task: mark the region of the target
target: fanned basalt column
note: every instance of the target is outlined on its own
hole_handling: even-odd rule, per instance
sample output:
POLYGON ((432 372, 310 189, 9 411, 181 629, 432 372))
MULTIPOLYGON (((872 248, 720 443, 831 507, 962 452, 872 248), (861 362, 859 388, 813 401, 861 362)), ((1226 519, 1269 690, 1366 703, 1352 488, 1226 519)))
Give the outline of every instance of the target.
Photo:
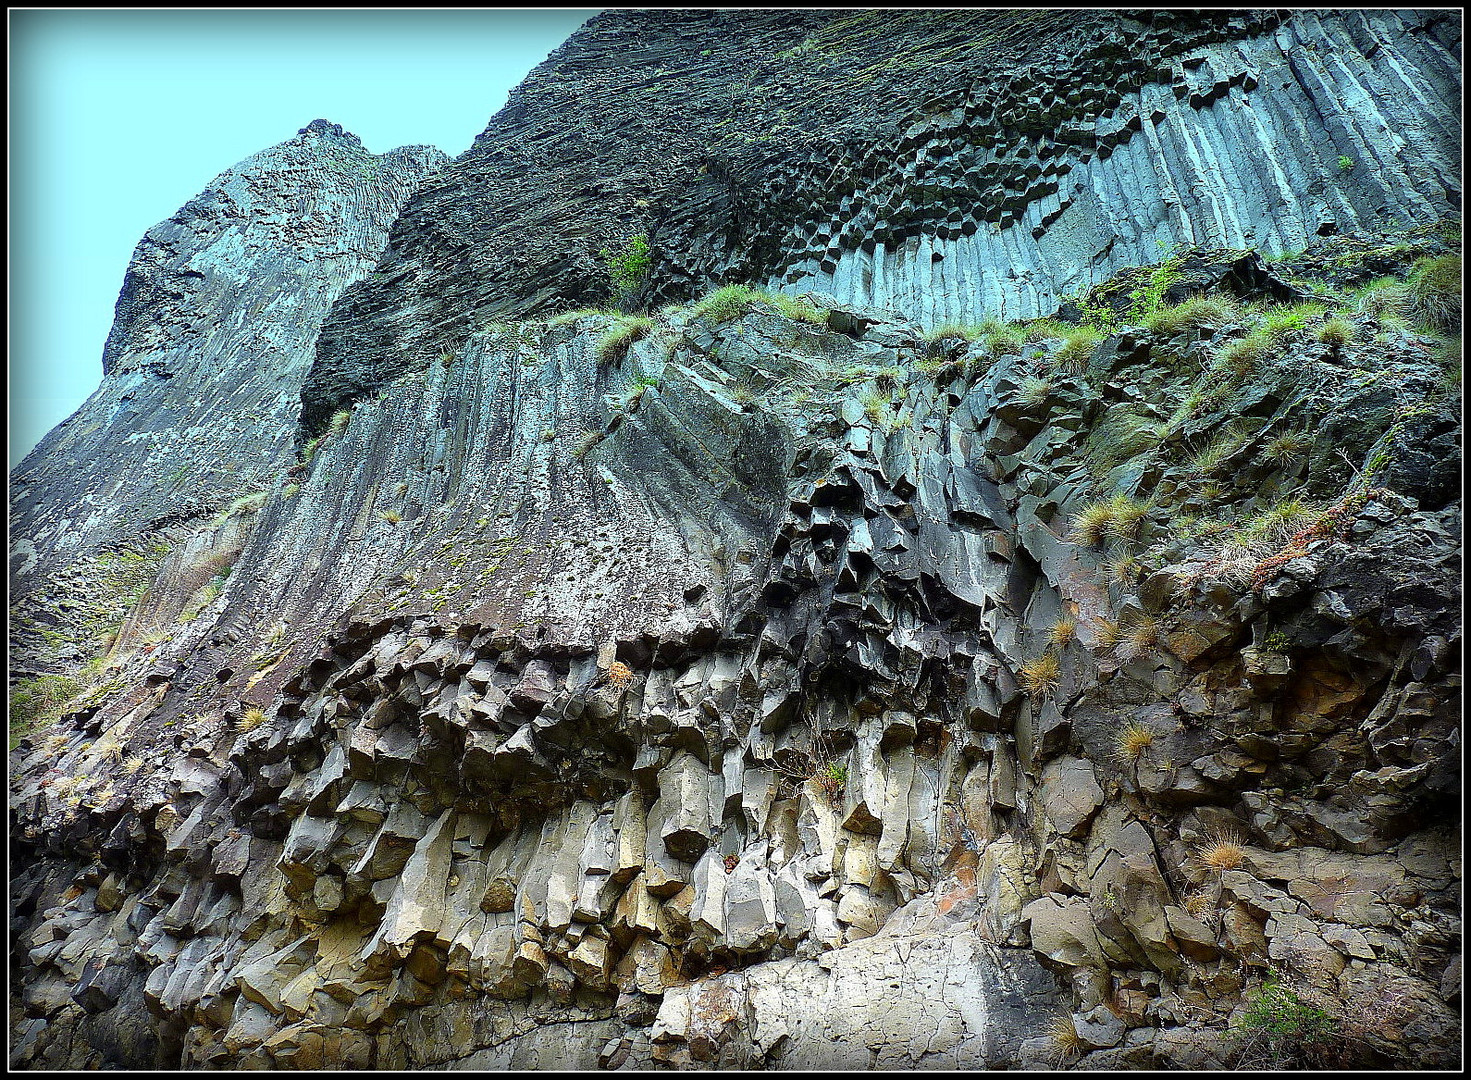
MULTIPOLYGON (((406 195, 431 153, 384 188, 408 197, 374 272, 341 292, 321 331, 261 312, 261 334, 300 343, 284 371, 210 343, 280 291, 280 249, 266 247, 265 282, 172 298, 130 277, 99 403, 155 402, 137 438, 122 414, 96 439, 124 486, 67 495, 72 423, 30 461, 21 579, 66 575, 101 595, 18 629, 24 666, 76 675, 22 691, 34 721, 11 730, 12 1064, 17 1067, 795 1069, 1453 1067, 1459 1062, 1461 597, 1458 219, 1445 215, 1457 134, 1443 122, 1458 21, 1450 13, 616 12, 601 14, 538 69, 467 154, 406 195), (1289 193, 1229 172, 1224 151, 1249 116, 1304 129, 1289 193), (654 271, 629 308, 516 317, 603 294, 599 247, 648 231, 654 271), (238 395, 256 402, 262 458, 250 486, 177 492, 191 469, 246 454, 247 434, 201 419, 238 395), (956 311, 1031 311, 1063 275, 1080 282, 1140 258, 1046 320, 926 329, 956 311), (1351 81, 1315 40, 1355 49, 1377 113, 1327 103, 1351 81), (1203 236, 1270 247, 1302 232, 1301 254, 1195 248, 1163 258, 1154 241, 1203 236), (912 186, 985 144, 984 189, 912 186), (1095 192, 1044 223, 1061 172, 1095 192), (725 276, 782 284, 790 294, 738 288, 672 305, 725 276), (194 411, 172 458, 162 400, 194 411), (160 375, 140 345, 189 332, 160 375), (57 537, 67 498, 86 509, 74 547, 57 537), (1318 235, 1320 206, 1362 232, 1318 235), (1190 177, 1240 181, 1214 201, 1190 177), (100 627, 116 644, 84 667, 100 627), (1393 115, 1395 133, 1354 125, 1393 115)), ((317 163, 258 174, 255 212, 223 248, 258 229, 339 244, 300 186, 325 165, 372 161, 322 122, 267 156, 317 163)))
POLYGON ((1460 204, 1460 21, 1450 12, 1239 13, 979 12, 612 12, 594 18, 528 78, 469 151, 411 200, 393 234, 381 277, 352 289, 327 324, 318 363, 303 393, 305 426, 315 434, 335 409, 433 357, 488 321, 605 300, 608 278, 600 254, 643 232, 655 249, 647 301, 687 300, 722 282, 758 282, 891 308, 930 327, 949 321, 1044 316, 1069 295, 1126 267, 1160 262, 1177 244, 1296 250, 1331 231, 1431 223, 1460 204))

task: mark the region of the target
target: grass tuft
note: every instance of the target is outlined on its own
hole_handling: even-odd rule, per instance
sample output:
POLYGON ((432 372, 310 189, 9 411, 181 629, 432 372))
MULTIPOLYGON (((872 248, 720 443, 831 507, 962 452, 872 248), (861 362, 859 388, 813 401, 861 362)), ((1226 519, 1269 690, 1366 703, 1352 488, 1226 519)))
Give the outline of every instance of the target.
POLYGON ((1223 297, 1195 297, 1176 304, 1160 308, 1146 318, 1143 324, 1150 332, 1163 337, 1172 337, 1189 330, 1196 330, 1206 327, 1219 328, 1240 317, 1240 308, 1234 301, 1223 297))
POLYGON ((1019 681, 1024 691, 1036 700, 1052 695, 1060 682, 1061 666, 1059 655, 1049 649, 1036 659, 1022 664, 1018 672, 1019 681))
POLYGON ((1407 315, 1437 332, 1450 333, 1460 330, 1462 321, 1462 292, 1461 281, 1462 261, 1460 255, 1444 255, 1434 258, 1423 258, 1415 263, 1407 282, 1408 292, 1407 315))
POLYGON ((1135 763, 1154 740, 1154 732, 1142 724, 1133 722, 1119 732, 1115 740, 1114 757, 1121 763, 1127 765, 1135 763))
POLYGON ((594 447, 598 445, 606 436, 603 431, 588 428, 580 435, 571 452, 574 460, 581 461, 585 459, 594 447))
POLYGON ((1072 1016, 1064 1013, 1057 1016, 1049 1023, 1045 1033, 1050 1043, 1054 1065, 1062 1065, 1080 1056, 1089 1048, 1087 1043, 1082 1039, 1077 1030, 1072 1016))
POLYGON ((243 714, 235 723, 236 733, 244 734, 254 730, 266 722, 267 716, 262 709, 256 707, 246 708, 243 714))
POLYGON ((1245 853, 1238 839, 1228 833, 1219 833, 1210 836, 1195 848, 1194 857, 1198 866, 1209 873, 1222 874, 1228 871, 1238 869, 1243 865, 1245 853))
POLYGON ((623 358, 632 344, 646 337, 654 329, 654 323, 649 318, 636 316, 625 316, 619 318, 611 328, 602 336, 596 347, 596 357, 599 364, 604 365, 615 363, 623 358))
POLYGON ((1081 374, 1086 371, 1096 345, 1104 336, 1096 329, 1089 325, 1072 329, 1066 336, 1062 345, 1053 356, 1058 370, 1071 374, 1081 374))
POLYGON ((1075 617, 1068 615, 1061 615, 1049 630, 1047 635, 1050 645, 1061 648, 1076 638, 1077 626, 1075 617))
POLYGON ((1264 446, 1262 452, 1263 460, 1274 466, 1285 467, 1298 463, 1305 459, 1312 444, 1312 438, 1307 432, 1299 430, 1283 432, 1269 440, 1264 446))
POLYGON ((1029 376, 1020 381, 1018 388, 1018 398, 1025 404, 1032 407, 1039 406, 1046 402, 1053 389, 1053 383, 1049 380, 1034 376, 1029 376))
POLYGON ((1336 351, 1342 349, 1353 340, 1355 329, 1353 324, 1343 318, 1333 318, 1326 321, 1318 331, 1317 340, 1321 343, 1329 346, 1336 351))
MULTIPOLYGON (((1022 355, 1026 341, 1024 333, 1020 328, 1007 325, 997 324, 982 332, 984 346, 993 356, 1022 355)), ((981 326, 988 326, 985 322, 981 326)))

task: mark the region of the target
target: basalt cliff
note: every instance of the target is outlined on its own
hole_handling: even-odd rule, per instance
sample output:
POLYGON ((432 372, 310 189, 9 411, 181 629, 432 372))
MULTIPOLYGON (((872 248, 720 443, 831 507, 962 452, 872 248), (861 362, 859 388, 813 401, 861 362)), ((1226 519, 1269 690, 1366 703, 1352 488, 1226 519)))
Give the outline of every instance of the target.
POLYGON ((14 1068, 1456 1068, 1461 1040, 1460 15, 1457 11, 1048 12, 612 11, 591 20, 532 73, 460 159, 421 146, 375 155, 327 120, 235 166, 141 240, 123 283, 98 391, 10 475, 10 1057, 14 1068))

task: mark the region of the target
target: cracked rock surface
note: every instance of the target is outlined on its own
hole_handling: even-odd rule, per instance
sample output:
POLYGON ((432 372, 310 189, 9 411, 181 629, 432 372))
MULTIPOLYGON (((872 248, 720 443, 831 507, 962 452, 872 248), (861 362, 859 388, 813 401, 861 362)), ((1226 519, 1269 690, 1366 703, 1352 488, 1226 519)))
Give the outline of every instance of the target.
POLYGON ((141 243, 125 282, 101 388, 13 477, 11 675, 74 680, 33 727, 11 730, 12 1065, 19 1068, 802 1069, 1456 1067, 1460 1040, 1460 415, 1443 337, 1396 313, 1421 264, 1459 250, 1454 13, 1015 13, 612 12, 598 16, 539 67, 461 159, 417 147, 375 157, 326 120, 234 168, 141 243), (606 293, 596 250, 642 230, 654 244, 638 327, 613 310, 549 313, 606 293), (1335 1039, 1286 1045, 1250 1035, 1267 979, 1333 1018, 1335 1039), (726 279, 762 283, 722 307, 690 302, 726 279), (1378 308, 1341 290, 1385 275, 1396 279, 1378 308), (1058 319, 976 328, 939 323, 1058 314, 1058 319))

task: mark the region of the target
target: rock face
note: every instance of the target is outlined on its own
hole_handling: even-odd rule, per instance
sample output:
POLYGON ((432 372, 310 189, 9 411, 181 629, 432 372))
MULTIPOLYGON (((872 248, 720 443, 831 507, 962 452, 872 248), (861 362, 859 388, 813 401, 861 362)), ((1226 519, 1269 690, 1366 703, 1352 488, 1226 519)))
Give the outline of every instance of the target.
MULTIPOLYGON (((59 631, 86 644, 145 584, 159 553, 139 540, 188 536, 200 515, 261 491, 290 461, 301 386, 311 366, 322 319, 343 290, 369 273, 385 246, 388 228, 421 180, 447 159, 431 147, 402 148, 376 158, 340 126, 318 119, 288 141, 247 159, 216 178, 205 191, 143 237, 129 266, 103 357, 105 380, 84 406, 47 436, 12 474, 13 543, 9 577, 27 654, 44 653, 59 631), (99 577, 116 579, 99 589, 99 577)), ((233 537, 206 580, 240 549, 233 537)))
POLYGON ((1100 1068, 1455 1066, 1459 1060, 1460 419, 1444 366, 1445 298, 1424 283, 1459 247, 1454 13, 1193 14, 618 11, 599 16, 550 57, 459 161, 417 148, 375 158, 324 120, 230 171, 140 245, 121 297, 101 390, 17 470, 12 577, 18 671, 74 678, 76 693, 12 732, 12 1064, 23 1067, 952 1069, 1070 1064, 1100 1068), (608 310, 533 317, 607 292, 600 251, 643 232, 654 256, 624 306, 676 301, 643 321, 608 310), (1068 322, 936 328, 943 320, 1058 311, 1068 322), (770 287, 690 302, 724 279, 770 287), (1347 285, 1384 275, 1409 279, 1350 297, 1347 285))

